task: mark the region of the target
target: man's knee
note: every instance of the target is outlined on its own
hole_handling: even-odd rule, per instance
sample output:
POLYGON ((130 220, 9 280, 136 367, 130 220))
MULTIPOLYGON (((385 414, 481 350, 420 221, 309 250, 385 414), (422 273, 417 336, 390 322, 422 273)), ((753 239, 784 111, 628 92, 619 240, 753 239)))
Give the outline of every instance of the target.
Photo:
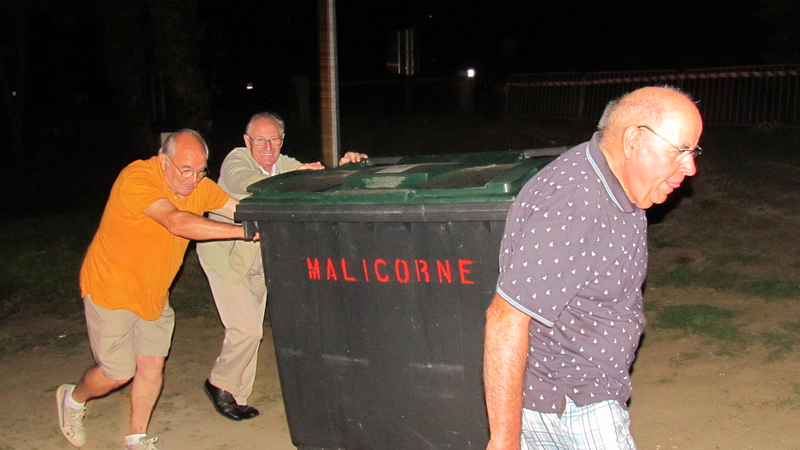
POLYGON ((157 379, 161 377, 163 372, 165 359, 164 357, 146 356, 137 356, 136 361, 136 376, 143 377, 150 379, 157 379))
POLYGON ((250 329, 245 331, 242 336, 244 342, 250 345, 256 344, 256 345, 260 343, 263 337, 263 329, 259 328, 257 329, 250 329))
POLYGON ((112 390, 122 387, 132 379, 133 375, 127 376, 124 372, 113 373, 109 373, 104 367, 96 365, 87 371, 86 375, 82 378, 85 383, 94 384, 101 383, 106 387, 112 390))
POLYGON ((226 329, 226 333, 231 340, 233 341, 252 344, 261 341, 263 337, 263 326, 261 323, 251 322, 253 323, 241 324, 239 326, 228 328, 226 329))

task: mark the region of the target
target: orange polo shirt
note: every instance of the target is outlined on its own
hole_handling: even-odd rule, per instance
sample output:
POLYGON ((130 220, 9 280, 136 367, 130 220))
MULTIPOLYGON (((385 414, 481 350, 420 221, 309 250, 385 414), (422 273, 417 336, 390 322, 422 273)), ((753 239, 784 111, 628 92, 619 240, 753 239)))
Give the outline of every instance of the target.
POLYGON ((91 294, 94 303, 108 309, 128 309, 148 321, 159 318, 169 299, 169 288, 182 263, 189 240, 174 235, 161 225, 143 213, 144 209, 157 200, 168 199, 177 209, 201 215, 205 212, 219 209, 225 205, 230 196, 207 177, 200 181, 192 193, 181 200, 168 186, 164 177, 157 156, 146 160, 135 161, 122 170, 113 186, 98 229, 89 247, 80 272, 81 296, 91 294))

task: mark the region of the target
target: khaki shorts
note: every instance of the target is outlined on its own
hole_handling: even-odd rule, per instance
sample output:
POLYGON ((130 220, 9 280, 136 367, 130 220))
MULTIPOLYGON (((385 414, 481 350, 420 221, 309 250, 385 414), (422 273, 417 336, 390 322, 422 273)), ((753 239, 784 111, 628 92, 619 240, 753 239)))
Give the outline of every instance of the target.
POLYGON ((168 305, 164 308, 160 317, 153 321, 143 319, 134 313, 124 309, 110 310, 94 304, 89 293, 83 299, 89 338, 95 360, 105 377, 112 380, 128 380, 134 376, 136 368, 136 356, 149 356, 166 357, 169 352, 174 326, 174 310, 168 305))

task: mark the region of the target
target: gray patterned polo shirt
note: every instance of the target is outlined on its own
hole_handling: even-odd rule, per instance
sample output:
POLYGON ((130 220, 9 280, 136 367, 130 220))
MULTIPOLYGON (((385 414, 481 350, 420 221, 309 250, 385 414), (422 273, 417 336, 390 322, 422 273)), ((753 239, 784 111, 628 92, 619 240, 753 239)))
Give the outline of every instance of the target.
POLYGON ((613 398, 625 406, 630 397, 631 387, 629 372, 645 324, 641 288, 647 270, 646 214, 629 200, 598 147, 598 134, 591 141, 571 149, 541 171, 522 188, 508 214, 500 255, 500 273, 497 285, 497 292, 512 305, 533 318, 529 328, 529 347, 524 385, 524 407, 539 412, 559 412, 565 395, 581 406, 613 398))

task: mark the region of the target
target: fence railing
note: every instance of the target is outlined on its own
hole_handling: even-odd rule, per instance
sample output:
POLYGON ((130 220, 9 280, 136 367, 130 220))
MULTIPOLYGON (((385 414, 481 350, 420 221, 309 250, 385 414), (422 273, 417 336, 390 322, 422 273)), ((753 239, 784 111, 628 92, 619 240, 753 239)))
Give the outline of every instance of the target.
POLYGON ((511 75, 506 86, 506 117, 517 117, 598 120, 605 106, 611 100, 642 86, 670 84, 690 93, 696 102, 706 124, 750 125, 768 123, 800 125, 800 65, 772 65, 688 70, 684 72, 667 71, 606 72, 578 73, 570 72, 511 75))

